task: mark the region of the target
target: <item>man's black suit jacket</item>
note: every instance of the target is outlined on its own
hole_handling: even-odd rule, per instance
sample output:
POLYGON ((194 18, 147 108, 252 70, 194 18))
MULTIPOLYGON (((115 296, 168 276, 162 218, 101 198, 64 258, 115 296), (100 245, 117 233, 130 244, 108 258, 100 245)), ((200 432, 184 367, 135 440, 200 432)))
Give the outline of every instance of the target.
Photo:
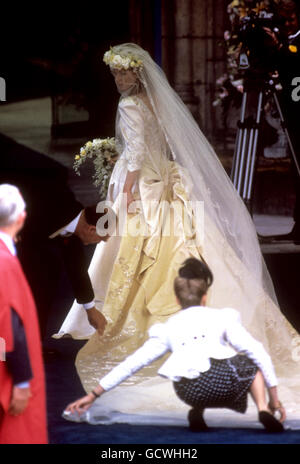
POLYGON ((68 186, 68 173, 66 168, 48 157, 19 144, 5 136, 0 135, 0 183, 10 183, 19 187, 27 206, 27 216, 25 225, 20 235, 20 241, 17 246, 19 258, 34 295, 38 310, 42 332, 45 332, 47 316, 50 310, 58 277, 59 265, 63 263, 69 277, 75 297, 80 304, 93 300, 94 295, 87 270, 88 264, 83 244, 80 239, 73 235, 68 238, 49 239, 49 235, 65 226, 80 213, 83 207, 77 200, 68 186))

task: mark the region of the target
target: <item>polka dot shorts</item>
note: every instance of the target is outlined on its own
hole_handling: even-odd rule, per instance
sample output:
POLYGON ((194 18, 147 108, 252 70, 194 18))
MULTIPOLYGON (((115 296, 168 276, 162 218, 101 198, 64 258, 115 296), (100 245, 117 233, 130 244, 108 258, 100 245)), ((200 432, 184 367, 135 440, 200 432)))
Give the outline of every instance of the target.
POLYGON ((211 366, 209 370, 200 374, 198 378, 192 379, 183 378, 178 382, 173 383, 176 394, 183 401, 194 408, 204 409, 205 408, 228 408, 243 413, 247 410, 247 394, 258 370, 257 366, 248 358, 243 355, 237 355, 231 358, 219 360, 210 358, 211 366))

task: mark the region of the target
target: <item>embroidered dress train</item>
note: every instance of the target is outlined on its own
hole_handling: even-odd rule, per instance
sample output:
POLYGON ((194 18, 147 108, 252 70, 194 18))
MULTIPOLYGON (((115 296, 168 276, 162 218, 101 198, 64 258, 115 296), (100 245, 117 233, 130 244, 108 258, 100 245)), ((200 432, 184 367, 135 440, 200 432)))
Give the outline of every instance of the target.
MULTIPOLYGON (((100 337, 88 323, 84 310, 75 301, 57 336, 69 333, 75 338, 90 338, 77 355, 76 366, 85 390, 90 392, 100 379, 127 356, 141 346, 147 337, 147 330, 155 323, 164 321, 179 309, 173 290, 173 281, 182 262, 190 256, 205 260, 216 277, 209 295, 208 304, 215 308, 233 307, 239 311, 244 325, 262 343, 273 359, 281 388, 280 397, 289 399, 286 408, 293 418, 300 418, 300 414, 295 405, 300 394, 300 387, 296 361, 300 350, 299 336, 277 308, 275 293, 258 245, 255 228, 243 203, 239 198, 213 150, 185 106, 169 85, 163 73, 146 52, 134 44, 125 44, 115 47, 104 56, 111 69, 135 72, 135 83, 122 92, 116 118, 116 138, 119 157, 111 176, 107 199, 120 219, 126 208, 122 196, 128 173, 138 173, 132 191, 135 201, 117 235, 97 245, 89 271, 94 288, 97 307, 105 316, 108 322, 104 335, 100 337)), ((176 398, 171 383, 155 375, 162 359, 147 367, 99 400, 81 418, 65 416, 72 420, 85 420, 91 423, 128 422, 137 423, 186 423, 186 407, 176 398)), ((228 412, 228 425, 235 422, 235 416, 228 412)))

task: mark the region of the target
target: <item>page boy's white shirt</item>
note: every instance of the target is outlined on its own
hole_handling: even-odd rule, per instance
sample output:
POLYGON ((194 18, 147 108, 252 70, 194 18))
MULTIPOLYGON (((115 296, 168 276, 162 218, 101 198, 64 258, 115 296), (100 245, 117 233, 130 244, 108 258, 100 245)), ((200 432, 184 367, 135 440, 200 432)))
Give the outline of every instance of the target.
POLYGON ((183 377, 192 379, 198 377, 201 372, 207 371, 210 367, 210 358, 221 359, 231 358, 238 353, 246 355, 252 360, 262 372, 266 383, 268 387, 277 385, 277 380, 271 359, 260 342, 254 339, 241 324, 239 313, 231 308, 218 309, 197 306, 182 310, 163 324, 156 324, 149 329, 149 340, 139 349, 98 382, 105 390, 109 390, 117 385, 137 371, 168 352, 172 352, 170 356, 157 373, 176 382, 183 377))

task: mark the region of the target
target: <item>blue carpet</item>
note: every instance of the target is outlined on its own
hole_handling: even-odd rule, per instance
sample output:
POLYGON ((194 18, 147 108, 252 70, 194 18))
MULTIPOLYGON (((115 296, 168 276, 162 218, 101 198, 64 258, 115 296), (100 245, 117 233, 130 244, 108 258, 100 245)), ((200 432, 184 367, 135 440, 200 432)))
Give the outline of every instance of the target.
MULTIPOLYGON (((300 444, 300 431, 286 431, 281 434, 270 434, 261 429, 254 429, 210 428, 208 432, 194 434, 184 427, 154 426, 136 426, 125 424, 103 425, 91 425, 84 423, 75 423, 67 421, 61 416, 66 405, 85 394, 74 366, 75 355, 85 342, 71 339, 54 340, 48 337, 43 344, 57 351, 57 355, 45 357, 45 363, 47 387, 49 442, 56 445, 98 445, 113 445, 118 447, 126 445, 144 445, 151 444, 155 446, 187 444, 192 445, 213 445, 217 444, 236 445, 247 444, 251 445, 290 444, 300 444)), ((287 263, 287 256, 283 254, 267 256, 267 263, 273 278, 276 282, 279 299, 285 300, 286 289, 290 292, 290 305, 282 305, 287 317, 291 320, 299 331, 299 315, 295 311, 297 297, 296 286, 288 287, 286 281, 280 282, 282 273, 288 274, 287 263)), ((66 275, 63 270, 60 282, 48 323, 48 335, 56 333, 73 301, 72 291, 66 275)), ((292 272, 299 263, 300 254, 291 255, 295 262, 291 263, 291 257, 289 257, 289 271, 290 279, 296 274, 292 272)), ((86 247, 87 257, 91 258, 94 248, 86 247)), ((101 446, 102 450, 108 448, 101 446)))
POLYGON ((104 444, 108 445, 133 444, 171 445, 190 444, 300 444, 300 431, 286 431, 281 434, 270 434, 261 429, 210 428, 208 432, 192 433, 186 427, 156 426, 137 426, 125 424, 103 425, 91 425, 84 423, 75 423, 67 421, 61 417, 62 412, 66 405, 85 393, 84 392, 74 367, 74 359, 77 351, 84 343, 68 339, 54 341, 59 352, 56 356, 45 358, 47 384, 49 440, 51 444, 104 444))
MULTIPOLYGON (((75 423, 67 421, 60 416, 66 405, 85 394, 74 366, 75 355, 85 342, 69 339, 54 340, 48 337, 45 343, 49 347, 58 351, 57 356, 49 356, 45 358, 45 363, 47 387, 49 439, 51 444, 112 444, 120 446, 126 444, 152 444, 157 446, 161 444, 175 445, 182 444, 193 444, 197 445, 208 444, 257 444, 261 445, 276 444, 300 444, 300 431, 286 431, 281 434, 270 434, 261 429, 249 429, 211 428, 206 432, 194 434, 184 427, 156 426, 136 426, 124 424, 104 425, 91 425, 84 423, 75 423)), ((72 291, 65 274, 62 274, 60 287, 56 296, 56 301, 48 325, 48 334, 56 333, 66 314, 66 308, 70 308, 72 301, 72 291), (61 312, 57 311, 60 306, 61 312)), ((271 269, 273 278, 278 279, 278 270, 282 269, 287 256, 278 254, 267 261, 271 269)), ((290 319, 294 315, 295 326, 299 329, 299 315, 290 310, 287 315, 290 319)), ((87 250, 90 257, 93 252, 93 247, 87 250)), ((295 289, 293 293, 296 302, 296 294, 295 289)), ((297 257, 299 261, 299 253, 297 257)))

